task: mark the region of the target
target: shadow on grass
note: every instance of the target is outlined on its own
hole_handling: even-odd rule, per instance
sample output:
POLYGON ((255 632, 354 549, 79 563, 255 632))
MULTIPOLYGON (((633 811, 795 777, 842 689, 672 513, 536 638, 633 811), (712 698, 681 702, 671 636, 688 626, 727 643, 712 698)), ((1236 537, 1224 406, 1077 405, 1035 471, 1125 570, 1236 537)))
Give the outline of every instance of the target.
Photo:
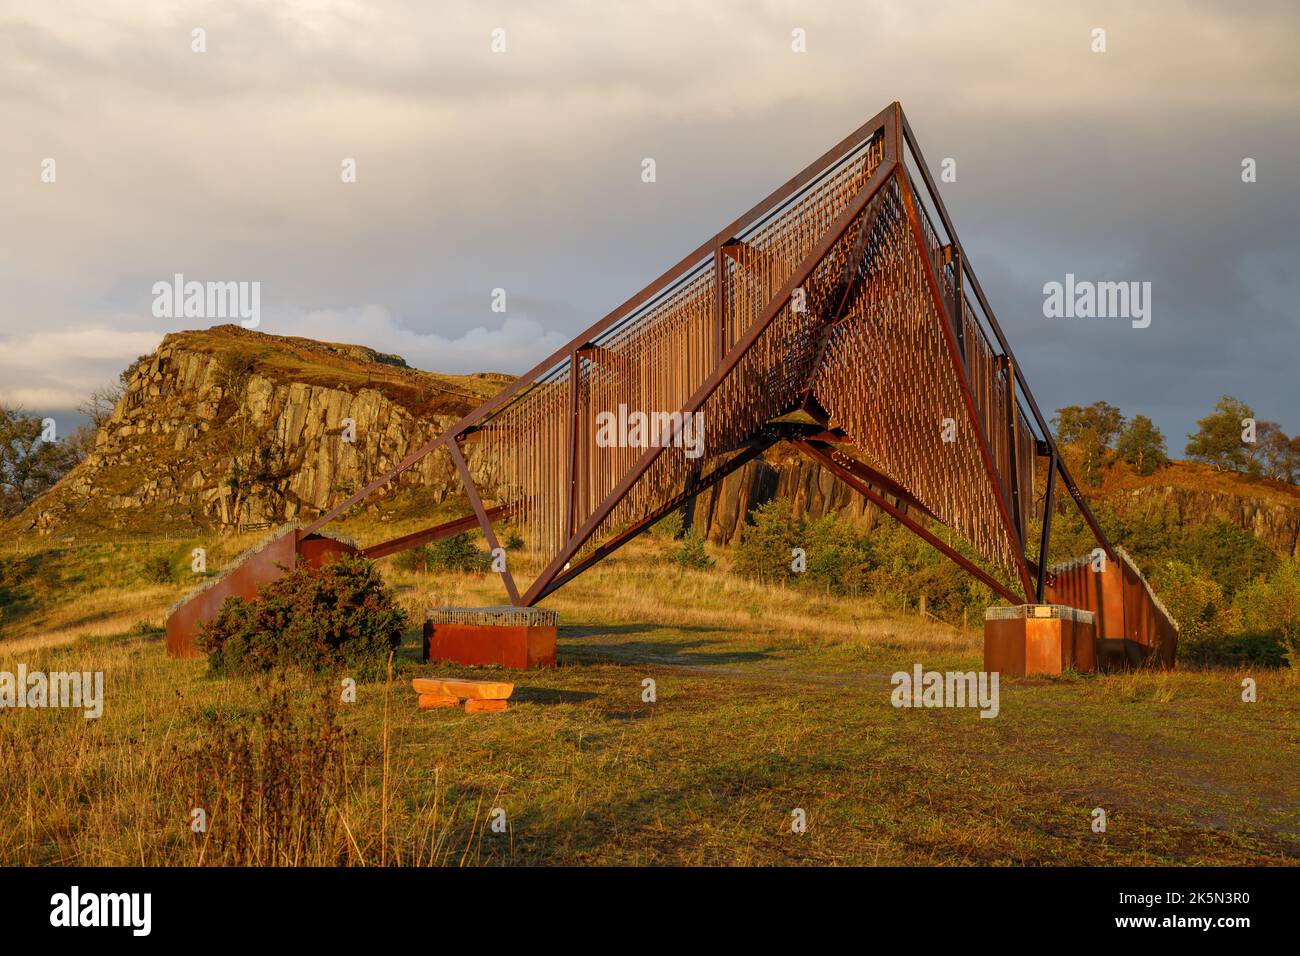
POLYGON ((598 694, 590 692, 576 691, 539 687, 524 687, 516 686, 510 699, 511 703, 531 703, 545 705, 551 705, 582 702, 596 698, 598 694))
MULTIPOLYGON (((557 635, 563 639, 584 639, 590 637, 599 637, 662 631, 668 629, 663 625, 651 623, 629 623, 621 624, 583 626, 561 626, 557 635)), ((717 633, 719 629, 715 627, 699 625, 672 625, 671 631, 683 633, 717 633)))
POLYGON ((696 649, 723 642, 702 640, 684 642, 658 641, 631 641, 616 643, 568 645, 562 648, 562 656, 565 661, 588 663, 605 661, 619 663, 644 663, 699 666, 722 665, 756 662, 775 658, 769 651, 738 650, 722 651, 701 651, 696 649))

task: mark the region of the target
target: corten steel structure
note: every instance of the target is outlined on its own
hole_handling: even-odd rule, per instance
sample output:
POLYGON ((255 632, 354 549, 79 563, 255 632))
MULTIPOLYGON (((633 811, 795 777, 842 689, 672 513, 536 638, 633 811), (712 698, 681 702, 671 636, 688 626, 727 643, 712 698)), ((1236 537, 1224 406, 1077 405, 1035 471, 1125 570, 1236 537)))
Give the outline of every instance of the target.
POLYGON ((1051 596, 1051 572, 1028 554, 1048 555, 1058 477, 1110 561, 1117 557, 1067 469, 952 224, 900 105, 893 103, 563 348, 302 531, 310 536, 429 454, 447 454, 458 473, 474 515, 365 549, 377 557, 463 530, 475 520, 494 551, 493 521, 507 516, 523 537, 534 564, 523 581, 514 565, 500 573, 512 604, 532 606, 645 529, 781 440, 790 442, 1012 603, 1040 603, 1051 596), (598 439, 598 413, 632 411, 703 415, 703 455, 689 458, 671 427, 650 447, 611 447, 598 439), (994 574, 970 561, 920 522, 923 517, 948 526, 988 562, 994 574), (488 476, 481 488, 471 476, 461 445, 478 441, 488 476), (1034 550, 1027 538, 1041 513, 1041 532, 1034 550), (1039 506, 1034 489, 1045 468, 1045 494, 1039 506))

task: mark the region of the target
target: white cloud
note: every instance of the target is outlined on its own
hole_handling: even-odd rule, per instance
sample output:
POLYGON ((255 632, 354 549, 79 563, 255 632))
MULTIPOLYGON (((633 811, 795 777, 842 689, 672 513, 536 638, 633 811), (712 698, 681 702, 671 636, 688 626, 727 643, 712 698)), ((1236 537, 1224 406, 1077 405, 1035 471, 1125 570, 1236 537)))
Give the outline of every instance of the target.
POLYGON ((385 307, 370 305, 340 310, 290 311, 270 311, 263 319, 258 331, 274 334, 301 336, 324 341, 366 345, 379 351, 399 354, 412 366, 430 371, 461 374, 483 371, 523 372, 568 342, 568 335, 553 329, 548 330, 539 322, 525 315, 505 313, 498 327, 476 326, 455 337, 405 328, 385 307))
POLYGON ((161 331, 134 331, 101 326, 60 329, 14 335, 0 341, 0 400, 35 411, 71 411, 96 388, 116 381, 120 371, 139 355, 153 352, 162 338, 161 331))

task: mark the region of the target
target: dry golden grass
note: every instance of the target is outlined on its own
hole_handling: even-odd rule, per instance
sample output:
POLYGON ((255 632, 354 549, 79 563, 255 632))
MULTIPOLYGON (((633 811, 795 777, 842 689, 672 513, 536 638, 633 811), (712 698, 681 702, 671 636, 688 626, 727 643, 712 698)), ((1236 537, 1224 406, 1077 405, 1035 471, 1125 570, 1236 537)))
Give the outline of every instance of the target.
POLYGON ((124 582, 118 595, 92 588, 27 612, 22 638, 0 642, 0 669, 103 670, 107 703, 99 721, 65 710, 0 711, 0 863, 120 865, 794 864, 1099 863, 1294 863, 1300 860, 1300 682, 1294 672, 1175 671, 1003 681, 1000 716, 986 721, 970 710, 901 711, 889 705, 889 674, 919 661, 928 669, 978 669, 981 635, 883 611, 869 603, 753 584, 722 572, 679 571, 663 562, 669 544, 648 537, 577 580, 547 602, 561 611, 560 669, 513 674, 518 689, 506 714, 418 710, 408 680, 419 674, 470 676, 483 671, 418 663, 417 623, 431 604, 500 604, 501 586, 492 576, 412 574, 382 563, 414 621, 388 681, 360 684, 355 704, 341 703, 338 679, 211 679, 203 662, 169 660, 156 631, 111 633, 111 620, 159 622, 172 590, 124 582), (1105 806, 1112 822, 1107 835, 1090 832, 1090 811, 1105 806), (1240 702, 1242 677, 1258 680, 1259 702, 1240 702), (206 834, 189 829, 195 805, 209 812, 206 834), (806 810, 808 832, 791 833, 791 809, 806 810), (57 621, 58 631, 43 638, 28 621, 57 621), (646 677, 657 681, 657 702, 641 699, 646 677), (491 828, 497 808, 505 813, 504 833, 491 828))

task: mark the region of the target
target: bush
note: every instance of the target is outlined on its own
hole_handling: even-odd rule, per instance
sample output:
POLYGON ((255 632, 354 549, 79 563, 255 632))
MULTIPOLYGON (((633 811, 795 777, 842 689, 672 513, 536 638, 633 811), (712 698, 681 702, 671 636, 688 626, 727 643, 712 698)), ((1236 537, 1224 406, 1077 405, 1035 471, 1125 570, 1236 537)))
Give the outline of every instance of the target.
POLYGON ((1278 563, 1278 558, 1266 545, 1251 533, 1227 521, 1217 520, 1213 523, 1188 530, 1181 550, 1189 562, 1220 585, 1226 600, 1231 601, 1239 589, 1259 577, 1271 573, 1278 563))
POLYGON ((1300 559, 1289 558, 1279 564, 1272 574, 1251 583, 1238 592, 1235 605, 1241 612, 1245 632, 1272 636, 1287 650, 1291 666, 1300 666, 1300 559))
POLYGON ((256 600, 228 597, 215 619, 200 627, 196 644, 208 654, 210 672, 217 674, 248 674, 295 666, 314 673, 345 669, 362 680, 382 674, 388 655, 400 642, 407 620, 372 562, 359 556, 347 556, 315 569, 301 562, 277 581, 260 587, 256 600))
POLYGON ((1235 667, 1247 664, 1268 667, 1286 667, 1286 649, 1274 635, 1257 633, 1241 633, 1237 634, 1218 634, 1192 642, 1180 642, 1179 657, 1182 662, 1207 666, 1235 667))
POLYGON ((829 593, 857 595, 867 586, 869 575, 877 565, 871 539, 859 529, 835 514, 828 514, 805 525, 806 581, 823 589, 829 593))
POLYGON ((816 588, 830 594, 855 596, 868 591, 884 604, 902 609, 915 607, 923 594, 931 611, 956 621, 968 610, 980 615, 992 599, 987 588, 968 576, 929 545, 902 527, 885 521, 869 532, 835 513, 811 521, 793 516, 789 500, 775 499, 756 509, 736 548, 734 566, 739 574, 763 580, 774 580, 806 588, 816 588), (804 549, 805 567, 802 573, 793 569, 793 549, 804 549))
POLYGON ((650 533, 656 537, 674 539, 681 537, 684 529, 684 517, 682 508, 669 513, 651 526, 650 533))
POLYGON ((790 501, 784 497, 768 501, 753 511, 750 516, 751 523, 744 526, 734 554, 734 568, 742 575, 760 580, 792 583, 800 576, 792 569, 793 549, 806 546, 806 525, 802 518, 794 518, 790 501))
POLYGON ((150 583, 157 584, 169 584, 174 582, 174 569, 170 558, 165 555, 152 555, 143 562, 141 573, 143 578, 150 583))
POLYGON ((708 556, 703 539, 692 530, 685 535, 680 546, 672 555, 672 560, 680 569, 703 570, 709 570, 717 563, 708 556))
POLYGON ((474 537, 469 531, 420 546, 401 553, 397 559, 397 566, 405 570, 428 572, 436 571, 473 572, 485 572, 490 565, 490 557, 476 546, 474 537))

